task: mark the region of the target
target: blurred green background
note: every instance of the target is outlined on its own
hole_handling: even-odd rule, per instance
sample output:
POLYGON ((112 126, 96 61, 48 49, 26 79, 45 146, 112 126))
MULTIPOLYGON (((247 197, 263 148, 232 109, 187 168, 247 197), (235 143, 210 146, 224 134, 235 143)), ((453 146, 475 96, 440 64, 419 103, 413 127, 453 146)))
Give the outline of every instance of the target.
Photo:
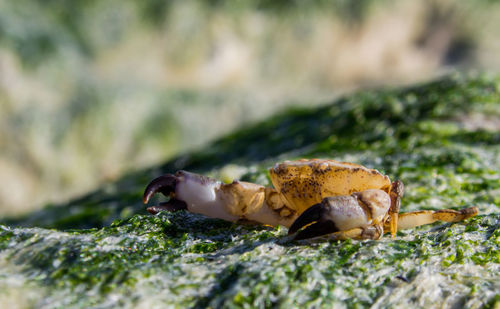
POLYGON ((127 0, 0 0, 0 216, 16 215, 82 194, 129 171, 153 165, 180 153, 198 147, 238 127, 263 118, 291 105, 318 105, 359 87, 374 87, 416 83, 454 71, 500 71, 500 1, 369 1, 204 0, 195 1, 127 0))

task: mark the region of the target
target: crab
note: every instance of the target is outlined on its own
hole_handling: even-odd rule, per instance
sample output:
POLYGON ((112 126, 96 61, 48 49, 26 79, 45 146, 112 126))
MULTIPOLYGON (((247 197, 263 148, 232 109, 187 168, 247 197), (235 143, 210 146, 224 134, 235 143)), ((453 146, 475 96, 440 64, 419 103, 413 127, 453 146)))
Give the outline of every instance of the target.
POLYGON ((393 181, 375 169, 370 169, 358 164, 322 159, 303 159, 296 161, 287 161, 277 164, 269 170, 271 180, 274 187, 266 187, 257 184, 235 180, 231 183, 226 184, 211 178, 181 170, 174 174, 166 174, 151 181, 145 190, 143 200, 146 205, 155 193, 162 193, 171 199, 146 209, 154 215, 161 211, 174 211, 183 210, 233 222, 252 222, 272 226, 282 225, 288 228, 288 234, 294 234, 294 240, 307 239, 327 235, 332 239, 379 239, 388 231, 394 238, 398 230, 407 229, 437 221, 456 222, 475 216, 478 212, 478 207, 470 207, 459 210, 446 209, 442 210, 426 210, 404 213, 399 213, 404 187, 400 180, 393 181))

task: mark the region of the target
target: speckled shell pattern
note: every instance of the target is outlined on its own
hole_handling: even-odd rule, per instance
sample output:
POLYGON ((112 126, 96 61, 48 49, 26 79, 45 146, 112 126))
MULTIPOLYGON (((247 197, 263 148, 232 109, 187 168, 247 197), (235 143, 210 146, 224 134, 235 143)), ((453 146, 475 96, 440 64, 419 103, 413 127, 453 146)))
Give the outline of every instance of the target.
POLYGON ((363 166, 356 164, 323 159, 302 159, 295 161, 287 161, 277 164, 269 170, 273 185, 285 203, 292 209, 296 210, 299 214, 306 210, 308 207, 321 202, 323 198, 333 196, 346 195, 370 189, 379 189, 389 193, 391 188, 391 182, 388 176, 386 176, 374 169, 369 169, 363 166))

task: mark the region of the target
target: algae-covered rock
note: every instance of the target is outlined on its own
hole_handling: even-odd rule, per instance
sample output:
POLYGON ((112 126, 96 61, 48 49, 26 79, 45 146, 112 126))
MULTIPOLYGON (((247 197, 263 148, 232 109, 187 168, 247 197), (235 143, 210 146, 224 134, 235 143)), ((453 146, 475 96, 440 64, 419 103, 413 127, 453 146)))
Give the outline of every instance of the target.
POLYGON ((3 220, 0 230, 0 305, 19 304, 29 307, 184 307, 346 307, 495 307, 500 304, 500 78, 452 76, 430 83, 406 89, 360 92, 319 108, 289 110, 258 124, 244 128, 198 151, 177 158, 159 167, 133 173, 93 193, 64 205, 53 205, 24 217, 3 220), (266 169, 279 160, 321 157, 353 162, 377 169, 395 179, 400 179, 407 185, 401 211, 478 206, 481 212, 478 216, 461 223, 440 223, 400 232, 394 240, 388 235, 377 241, 337 241, 291 242, 286 237, 286 229, 239 225, 184 212, 164 213, 154 216, 145 213, 141 198, 144 187, 155 176, 180 169, 231 179, 232 172, 245 180, 269 185, 266 169))

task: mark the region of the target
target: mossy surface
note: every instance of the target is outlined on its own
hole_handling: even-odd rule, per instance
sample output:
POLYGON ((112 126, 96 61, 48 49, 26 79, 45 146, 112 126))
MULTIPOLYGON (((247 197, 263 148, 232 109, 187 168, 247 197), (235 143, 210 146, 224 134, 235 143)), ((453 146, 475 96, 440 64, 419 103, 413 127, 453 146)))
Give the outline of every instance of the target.
POLYGON ((161 166, 132 173, 98 191, 63 205, 53 205, 21 218, 4 219, 0 231, 0 277, 6 283, 0 283, 0 300, 22 294, 25 306, 46 307, 101 307, 170 305, 174 307, 326 307, 361 307, 373 305, 377 307, 494 307, 499 305, 500 277, 500 212, 500 78, 451 76, 426 84, 404 89, 360 92, 315 109, 289 110, 258 124, 244 128, 198 151, 181 156, 161 166), (396 240, 386 236, 378 241, 336 241, 292 242, 286 236, 286 229, 239 225, 184 212, 164 213, 154 216, 146 214, 141 199, 144 187, 155 176, 181 169, 224 178, 228 166, 237 166, 242 179, 268 185, 269 180, 266 169, 278 161, 303 157, 323 157, 363 164, 404 182, 407 187, 401 210, 457 208, 473 205, 480 207, 480 215, 465 222, 450 224, 438 223, 398 233, 396 240))

